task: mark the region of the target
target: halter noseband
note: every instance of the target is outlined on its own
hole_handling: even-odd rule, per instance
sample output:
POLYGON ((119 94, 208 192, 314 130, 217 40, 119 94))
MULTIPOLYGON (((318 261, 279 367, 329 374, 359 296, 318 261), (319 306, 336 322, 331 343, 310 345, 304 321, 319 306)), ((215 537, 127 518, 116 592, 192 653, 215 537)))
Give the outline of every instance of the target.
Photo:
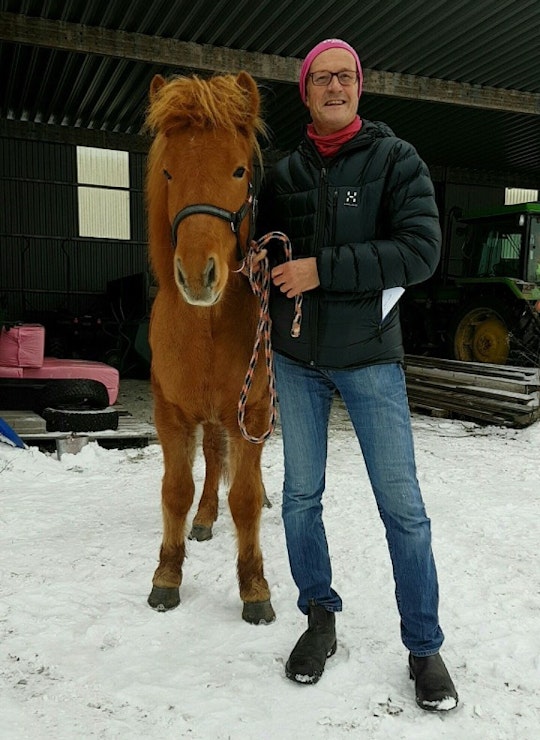
POLYGON ((256 203, 253 185, 249 181, 248 188, 248 192, 246 200, 238 211, 229 211, 220 207, 209 204, 195 204, 187 206, 179 211, 175 216, 171 225, 171 239, 172 245, 175 249, 177 245, 177 232, 180 222, 191 215, 200 214, 210 215, 228 222, 232 232, 236 235, 237 241, 237 253, 238 261, 241 261, 244 257, 239 239, 239 229, 250 208, 254 211, 256 203))

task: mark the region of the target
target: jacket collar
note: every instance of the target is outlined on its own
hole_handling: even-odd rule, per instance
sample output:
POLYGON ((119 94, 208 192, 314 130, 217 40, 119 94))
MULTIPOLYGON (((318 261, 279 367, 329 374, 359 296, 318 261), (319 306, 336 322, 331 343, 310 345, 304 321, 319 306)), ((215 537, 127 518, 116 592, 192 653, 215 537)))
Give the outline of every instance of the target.
POLYGON ((362 127, 358 133, 351 139, 343 145, 334 157, 326 159, 322 158, 313 142, 307 135, 306 130, 298 148, 302 154, 311 158, 315 157, 320 163, 324 163, 338 157, 344 152, 367 148, 371 146, 375 140, 395 135, 391 128, 383 122, 377 121, 370 121, 366 119, 362 119, 362 127))

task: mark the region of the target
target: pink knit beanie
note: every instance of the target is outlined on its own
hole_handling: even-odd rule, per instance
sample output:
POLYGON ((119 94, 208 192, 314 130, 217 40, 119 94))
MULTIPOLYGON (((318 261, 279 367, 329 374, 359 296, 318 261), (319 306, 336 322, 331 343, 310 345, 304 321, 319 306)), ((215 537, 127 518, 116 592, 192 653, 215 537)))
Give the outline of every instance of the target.
POLYGON ((331 38, 323 41, 318 44, 309 52, 305 58, 301 68, 299 82, 300 94, 304 104, 306 101, 306 96, 307 78, 312 62, 320 53, 333 48, 341 48, 346 50, 352 54, 355 60, 358 74, 358 98, 361 94, 363 81, 363 76, 361 64, 358 56, 354 48, 344 41, 340 39, 331 38))

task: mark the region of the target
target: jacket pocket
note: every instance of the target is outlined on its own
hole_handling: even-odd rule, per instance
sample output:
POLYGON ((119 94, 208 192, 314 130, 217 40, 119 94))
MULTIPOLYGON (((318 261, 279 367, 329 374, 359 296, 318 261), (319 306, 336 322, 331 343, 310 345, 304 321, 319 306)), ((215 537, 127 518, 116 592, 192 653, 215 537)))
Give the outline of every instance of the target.
POLYGON ((332 205, 332 245, 339 246, 349 243, 360 243, 373 239, 376 234, 376 222, 377 214, 373 204, 379 196, 376 192, 376 184, 368 182, 365 186, 357 185, 339 187, 334 190, 332 205))

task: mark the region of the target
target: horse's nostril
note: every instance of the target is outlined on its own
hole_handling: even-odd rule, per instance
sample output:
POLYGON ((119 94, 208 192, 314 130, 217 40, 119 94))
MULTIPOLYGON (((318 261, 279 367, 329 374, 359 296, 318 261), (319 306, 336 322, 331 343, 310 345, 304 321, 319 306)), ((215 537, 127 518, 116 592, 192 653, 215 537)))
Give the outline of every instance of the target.
POLYGON ((180 285, 185 286, 186 284, 186 280, 183 274, 181 266, 179 261, 177 261, 176 264, 176 271, 177 279, 180 285))
POLYGON ((214 258, 210 257, 205 272, 205 280, 206 286, 210 287, 214 284, 216 277, 216 273, 215 262, 214 258))

